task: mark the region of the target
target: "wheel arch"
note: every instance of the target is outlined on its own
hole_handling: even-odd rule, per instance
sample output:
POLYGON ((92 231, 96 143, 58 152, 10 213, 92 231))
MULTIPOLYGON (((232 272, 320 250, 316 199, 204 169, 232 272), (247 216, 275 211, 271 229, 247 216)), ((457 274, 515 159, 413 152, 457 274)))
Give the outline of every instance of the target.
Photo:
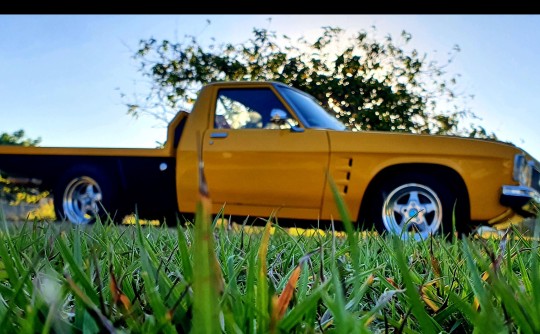
POLYGON ((107 157, 95 157, 73 156, 68 156, 66 157, 58 157, 54 165, 48 166, 48 169, 52 170, 47 178, 47 184, 54 186, 68 174, 78 170, 88 170, 99 171, 107 174, 112 179, 116 180, 119 187, 125 188, 125 182, 123 176, 123 168, 120 159, 107 157))
POLYGON ((67 176, 77 172, 84 172, 84 171, 96 173, 102 173, 114 183, 118 190, 125 191, 126 184, 125 183, 121 162, 117 159, 109 159, 108 161, 99 159, 78 159, 66 163, 58 174, 57 174, 53 184, 56 185, 67 176))
POLYGON ((414 173, 421 173, 428 174, 436 178, 443 178, 446 185, 452 187, 454 191, 456 191, 458 197, 463 198, 464 207, 462 207, 469 220, 470 218, 470 204, 469 193, 465 182, 461 175, 454 169, 445 165, 425 163, 406 163, 388 166, 378 172, 370 181, 363 196, 358 217, 359 222, 364 218, 376 190, 385 182, 385 179, 396 177, 401 174, 414 173))

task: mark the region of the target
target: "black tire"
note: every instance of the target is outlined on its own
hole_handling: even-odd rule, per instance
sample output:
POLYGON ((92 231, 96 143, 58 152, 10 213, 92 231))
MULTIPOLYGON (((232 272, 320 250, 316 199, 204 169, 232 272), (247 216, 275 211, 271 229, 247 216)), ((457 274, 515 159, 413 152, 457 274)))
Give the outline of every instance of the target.
MULTIPOLYGON (((54 203, 55 211, 58 219, 81 225, 94 223, 98 217, 104 222, 108 220, 109 217, 114 218, 114 212, 110 211, 115 207, 117 192, 117 187, 113 184, 109 175, 103 169, 89 165, 84 165, 71 168, 62 175, 58 181, 53 191, 54 203)), ((122 217, 116 217, 116 219, 122 219, 122 217)))
POLYGON ((459 232, 459 225, 463 226, 468 224, 467 200, 457 182, 451 182, 449 178, 436 177, 429 174, 406 172, 408 173, 383 178, 368 195, 371 199, 366 208, 366 223, 373 223, 377 231, 381 234, 397 234, 403 239, 425 240, 430 234, 434 235, 438 234, 448 236, 453 232, 453 221, 455 216, 456 228, 459 232))

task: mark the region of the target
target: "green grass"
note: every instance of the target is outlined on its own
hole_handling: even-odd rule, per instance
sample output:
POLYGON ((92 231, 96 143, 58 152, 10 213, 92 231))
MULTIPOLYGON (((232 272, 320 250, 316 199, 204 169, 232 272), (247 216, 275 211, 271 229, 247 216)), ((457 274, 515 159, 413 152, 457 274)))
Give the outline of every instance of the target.
POLYGON ((0 328, 7 333, 88 333, 111 332, 149 333, 203 332, 252 333, 311 333, 315 332, 362 333, 377 332, 410 333, 468 332, 483 333, 540 333, 540 274, 538 242, 524 237, 517 231, 502 239, 466 239, 450 241, 434 238, 418 243, 374 235, 359 235, 351 228, 340 237, 332 233, 292 235, 277 226, 271 234, 269 227, 276 221, 271 219, 267 227, 254 230, 241 226, 233 230, 211 222, 202 216, 194 227, 190 224, 173 229, 153 226, 119 226, 99 223, 86 227, 38 222, 10 225, 1 220, 0 247, 0 328))
POLYGON ((3 333, 100 333, 104 332, 149 333, 312 333, 316 332, 359 333, 381 332, 404 333, 479 333, 540 333, 540 275, 538 237, 526 238, 517 229, 500 239, 448 238, 434 237, 422 242, 403 241, 395 237, 358 233, 348 217, 344 204, 331 182, 346 233, 313 233, 308 230, 295 235, 280 227, 276 219, 269 217, 264 228, 252 229, 248 221, 234 229, 218 223, 223 214, 210 217, 211 201, 203 186, 194 224, 179 225, 176 229, 151 225, 142 226, 135 216, 135 225, 121 226, 99 221, 91 226, 75 226, 34 220, 21 224, 10 224, 0 218, 0 242, 0 328, 3 333))

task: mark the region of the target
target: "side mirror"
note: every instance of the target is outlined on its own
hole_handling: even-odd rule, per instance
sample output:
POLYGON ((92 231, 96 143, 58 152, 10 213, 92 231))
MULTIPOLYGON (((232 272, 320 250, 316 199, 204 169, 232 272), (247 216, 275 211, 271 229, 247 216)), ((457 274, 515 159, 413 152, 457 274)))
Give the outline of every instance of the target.
POLYGON ((287 118, 287 113, 281 109, 275 108, 273 109, 272 109, 270 113, 270 118, 271 116, 270 122, 280 125, 280 124, 284 124, 287 118))

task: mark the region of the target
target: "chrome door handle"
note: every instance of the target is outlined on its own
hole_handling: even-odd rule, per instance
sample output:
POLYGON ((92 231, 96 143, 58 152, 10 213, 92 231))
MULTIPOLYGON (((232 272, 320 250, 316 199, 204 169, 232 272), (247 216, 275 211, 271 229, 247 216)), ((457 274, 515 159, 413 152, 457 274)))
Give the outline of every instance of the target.
POLYGON ((217 133, 212 133, 210 136, 210 138, 226 138, 228 135, 228 133, 224 132, 221 132, 217 133))

